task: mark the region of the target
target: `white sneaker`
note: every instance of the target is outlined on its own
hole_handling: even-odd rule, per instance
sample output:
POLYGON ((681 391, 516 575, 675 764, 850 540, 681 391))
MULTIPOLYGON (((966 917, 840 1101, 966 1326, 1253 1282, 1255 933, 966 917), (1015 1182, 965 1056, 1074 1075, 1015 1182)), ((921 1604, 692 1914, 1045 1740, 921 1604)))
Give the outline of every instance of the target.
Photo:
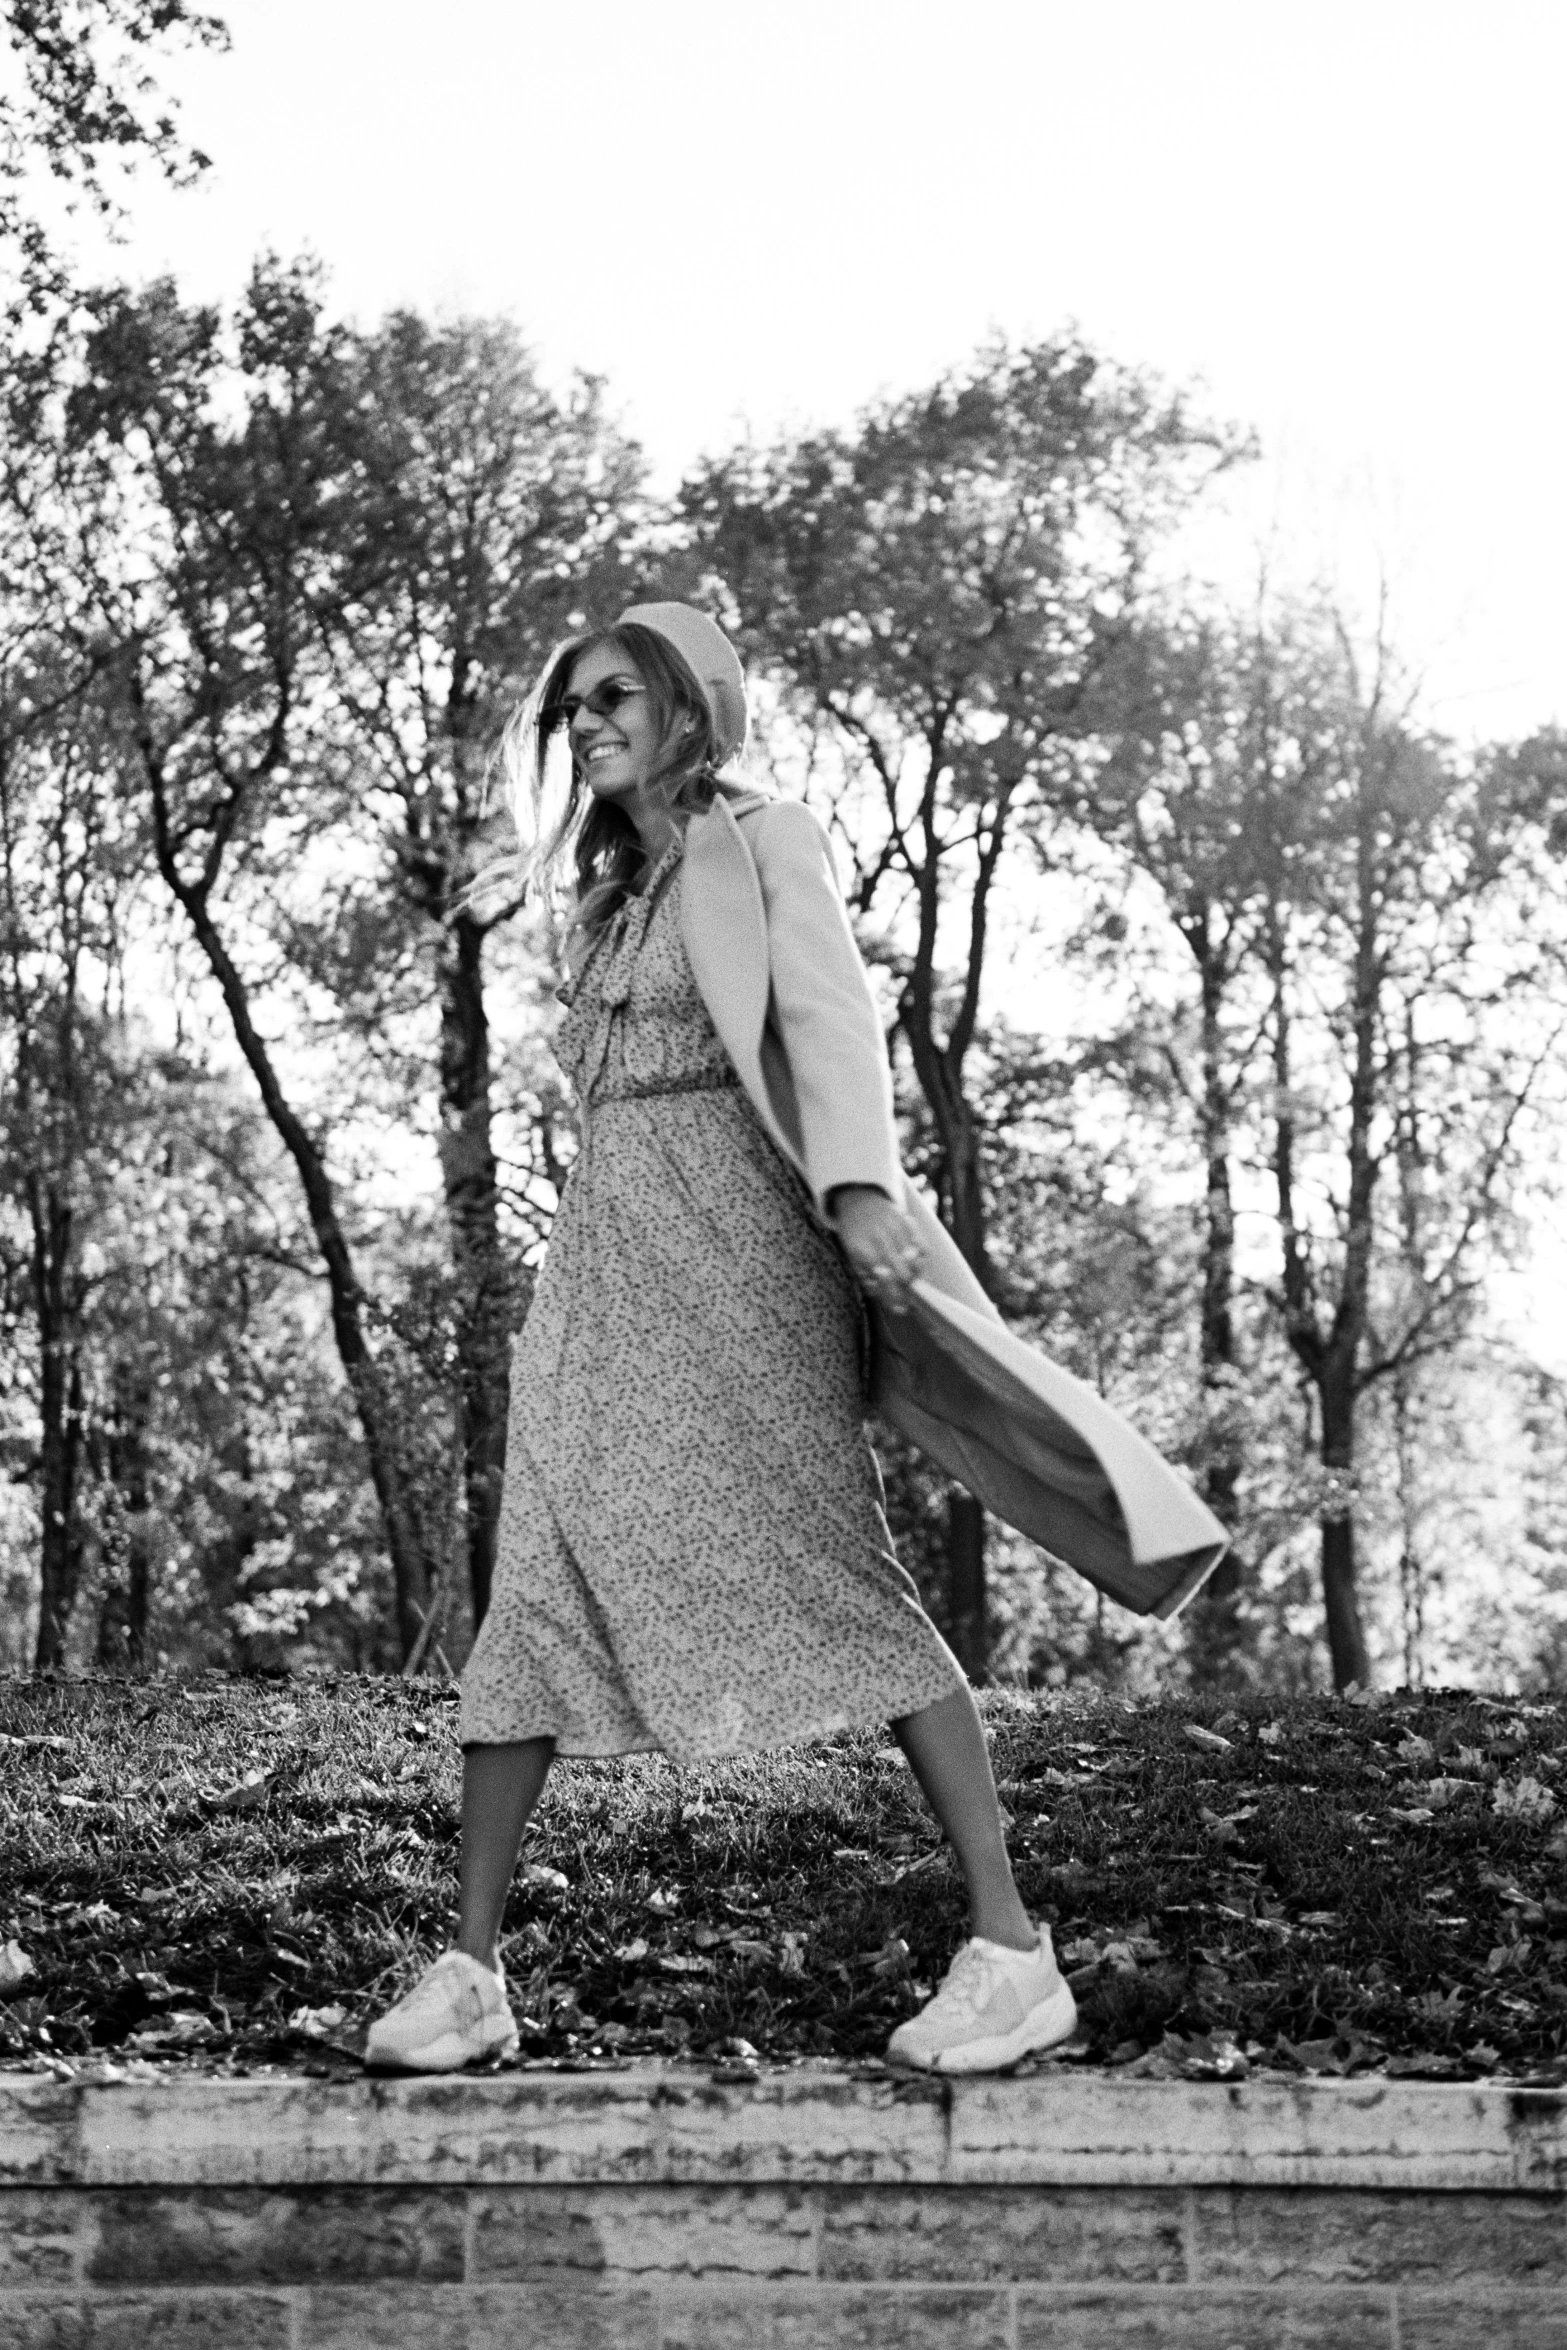
POLYGON ((504 1978, 465 1954, 449 1950, 426 1971, 417 1984, 370 2027, 365 2052, 365 2064, 428 2072, 449 2072, 492 2054, 511 2055, 518 2049, 518 2035, 506 1996, 504 1978))
POLYGON ((1078 2015, 1072 1992, 1057 1970, 1048 1926, 1040 1926, 1038 1948, 1024 1952, 976 1936, 965 1943, 955 1957, 939 1990, 919 2013, 896 2029, 885 2052, 891 2061, 944 2073, 974 2073, 1002 2069, 1031 2051, 1053 2046, 1073 2035, 1078 2015))

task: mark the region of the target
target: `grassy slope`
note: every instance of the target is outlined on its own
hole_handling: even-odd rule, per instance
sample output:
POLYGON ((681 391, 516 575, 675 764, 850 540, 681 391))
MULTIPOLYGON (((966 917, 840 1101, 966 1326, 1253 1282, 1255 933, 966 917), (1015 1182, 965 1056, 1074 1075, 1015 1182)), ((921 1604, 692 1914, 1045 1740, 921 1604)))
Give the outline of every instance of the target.
MULTIPOLYGON (((1567 1710, 1450 1693, 1357 1704, 1126 1707, 1101 1700, 985 1700, 1025 1898, 1052 1923, 1084 2015, 1079 2061, 1228 2076, 1244 2062, 1324 2069, 1567 2077, 1567 1710)), ((447 1941, 456 1857, 454 1691, 382 1681, 218 1682, 0 1683, 0 1933, 35 1969, 0 1995, 0 2063, 348 2064, 358 2028, 447 1941)), ((740 2036, 767 2057, 871 2057, 944 1967, 962 1931, 961 1887, 906 1770, 877 1735, 678 1773, 660 1758, 561 1765, 552 1777, 508 1914, 507 1961, 528 2062, 707 2050, 740 2036)))

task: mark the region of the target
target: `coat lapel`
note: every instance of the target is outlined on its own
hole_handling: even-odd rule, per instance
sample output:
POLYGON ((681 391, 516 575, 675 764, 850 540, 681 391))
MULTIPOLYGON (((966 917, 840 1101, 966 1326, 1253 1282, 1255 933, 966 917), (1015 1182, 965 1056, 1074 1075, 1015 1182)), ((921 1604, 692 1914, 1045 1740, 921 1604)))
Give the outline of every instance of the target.
MULTIPOLYGON (((731 1063, 774 1144, 798 1169, 801 1161, 779 1123, 763 1071, 763 1045, 771 988, 765 907, 756 868, 729 800, 720 794, 709 811, 692 818, 685 832, 680 912, 683 940, 697 987, 731 1063)), ((744 808, 766 804, 758 795, 739 804, 744 808)))

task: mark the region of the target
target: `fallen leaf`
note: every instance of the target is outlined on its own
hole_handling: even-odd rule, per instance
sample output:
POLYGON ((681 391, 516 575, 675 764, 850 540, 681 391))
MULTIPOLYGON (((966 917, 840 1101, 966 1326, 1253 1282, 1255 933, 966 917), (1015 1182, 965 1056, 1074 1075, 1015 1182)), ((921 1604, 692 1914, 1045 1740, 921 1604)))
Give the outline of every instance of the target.
POLYGON ((18 1941, 10 1940, 0 1947, 0 1995, 8 1993, 37 1973, 36 1963, 18 1941))
POLYGON ((172 2012, 157 2025, 132 2034, 129 2045, 141 2048, 166 2047, 187 2048, 207 2045, 219 2036, 218 2029, 209 2018, 197 2011, 182 2010, 172 2012))
POLYGON ((1193 2080, 1243 2080, 1249 2076, 1250 2065, 1231 2034, 1224 2033, 1193 2035, 1185 2039, 1166 2034, 1163 2049, 1176 2060, 1182 2077, 1193 2080))
MULTIPOLYGON (((534 1889, 562 1892, 569 1890, 570 1881, 563 1872, 546 1864, 534 1862, 527 1865, 520 1873, 522 1884, 534 1889)), ((656 1898, 648 1905, 655 1908, 658 1904, 656 1898)))
POLYGON ((1228 1738, 1197 1724, 1185 1722, 1182 1726, 1183 1734, 1190 1743, 1207 1752, 1228 1752, 1233 1750, 1233 1742, 1228 1738))
POLYGON ((623 1963, 635 1963, 648 1955, 649 1945, 644 1937, 636 1937, 631 1941, 614 1949, 614 1957, 623 1963))
POLYGON ((331 2004, 315 2008, 302 2006, 293 2011, 288 2020, 288 2030, 310 2039, 324 2039, 346 2021, 347 2010, 341 2004, 331 2004))
POLYGON ((243 1778, 208 1799, 210 1809, 221 1812, 237 1813, 259 1808, 263 1805, 272 1791, 278 1774, 256 1769, 245 1774, 243 1778))
POLYGON ((1418 1783, 1414 1791, 1424 1803, 1434 1811, 1451 1808, 1479 1792, 1475 1782, 1459 1777, 1445 1776, 1418 1783))
POLYGON ((1182 2065, 1178 2058, 1160 2048, 1151 2051, 1124 2068, 1124 2078, 1177 2080, 1182 2077, 1182 2065))
POLYGON ((1408 2077, 1449 2078, 1463 2069, 1461 2060, 1450 2054, 1429 2053, 1398 2054, 1388 2060, 1386 2071, 1391 2078, 1408 2077))
POLYGON ((760 2052, 750 2041, 741 2037, 729 2037, 719 2043, 712 2072, 714 2083, 737 2085, 759 2079, 761 2070, 760 2052))
POLYGON ((1534 1776, 1526 1775, 1512 1781, 1502 1781, 1493 1790, 1492 1805, 1497 1815, 1526 1824, 1539 1824, 1555 1813, 1557 1805, 1554 1793, 1534 1776))
POLYGON ((1279 2045, 1306 2070, 1344 2077, 1357 2065, 1375 2061, 1377 2053, 1373 2045, 1357 2034, 1346 2036, 1336 2034, 1296 2043, 1281 2036, 1279 2045))

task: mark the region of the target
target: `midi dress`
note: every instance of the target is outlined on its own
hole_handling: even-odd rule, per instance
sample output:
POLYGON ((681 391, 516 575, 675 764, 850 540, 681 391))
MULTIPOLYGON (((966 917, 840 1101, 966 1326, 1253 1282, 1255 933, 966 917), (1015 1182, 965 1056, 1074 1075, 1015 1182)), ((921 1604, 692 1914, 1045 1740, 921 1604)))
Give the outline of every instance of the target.
POLYGON ((492 1600, 463 1676, 460 1733, 465 1746, 552 1737, 559 1753, 598 1756, 659 1748, 680 1762, 799 1741, 919 1710, 964 1686, 962 1673, 893 1552, 878 1467, 864 1428, 864 1323, 854 1279, 801 1178, 774 1148, 737 1079, 696 986, 680 931, 680 842, 601 934, 565 1001, 554 1049, 579 1103, 579 1141, 523 1330, 513 1346, 507 1453, 492 1600))

